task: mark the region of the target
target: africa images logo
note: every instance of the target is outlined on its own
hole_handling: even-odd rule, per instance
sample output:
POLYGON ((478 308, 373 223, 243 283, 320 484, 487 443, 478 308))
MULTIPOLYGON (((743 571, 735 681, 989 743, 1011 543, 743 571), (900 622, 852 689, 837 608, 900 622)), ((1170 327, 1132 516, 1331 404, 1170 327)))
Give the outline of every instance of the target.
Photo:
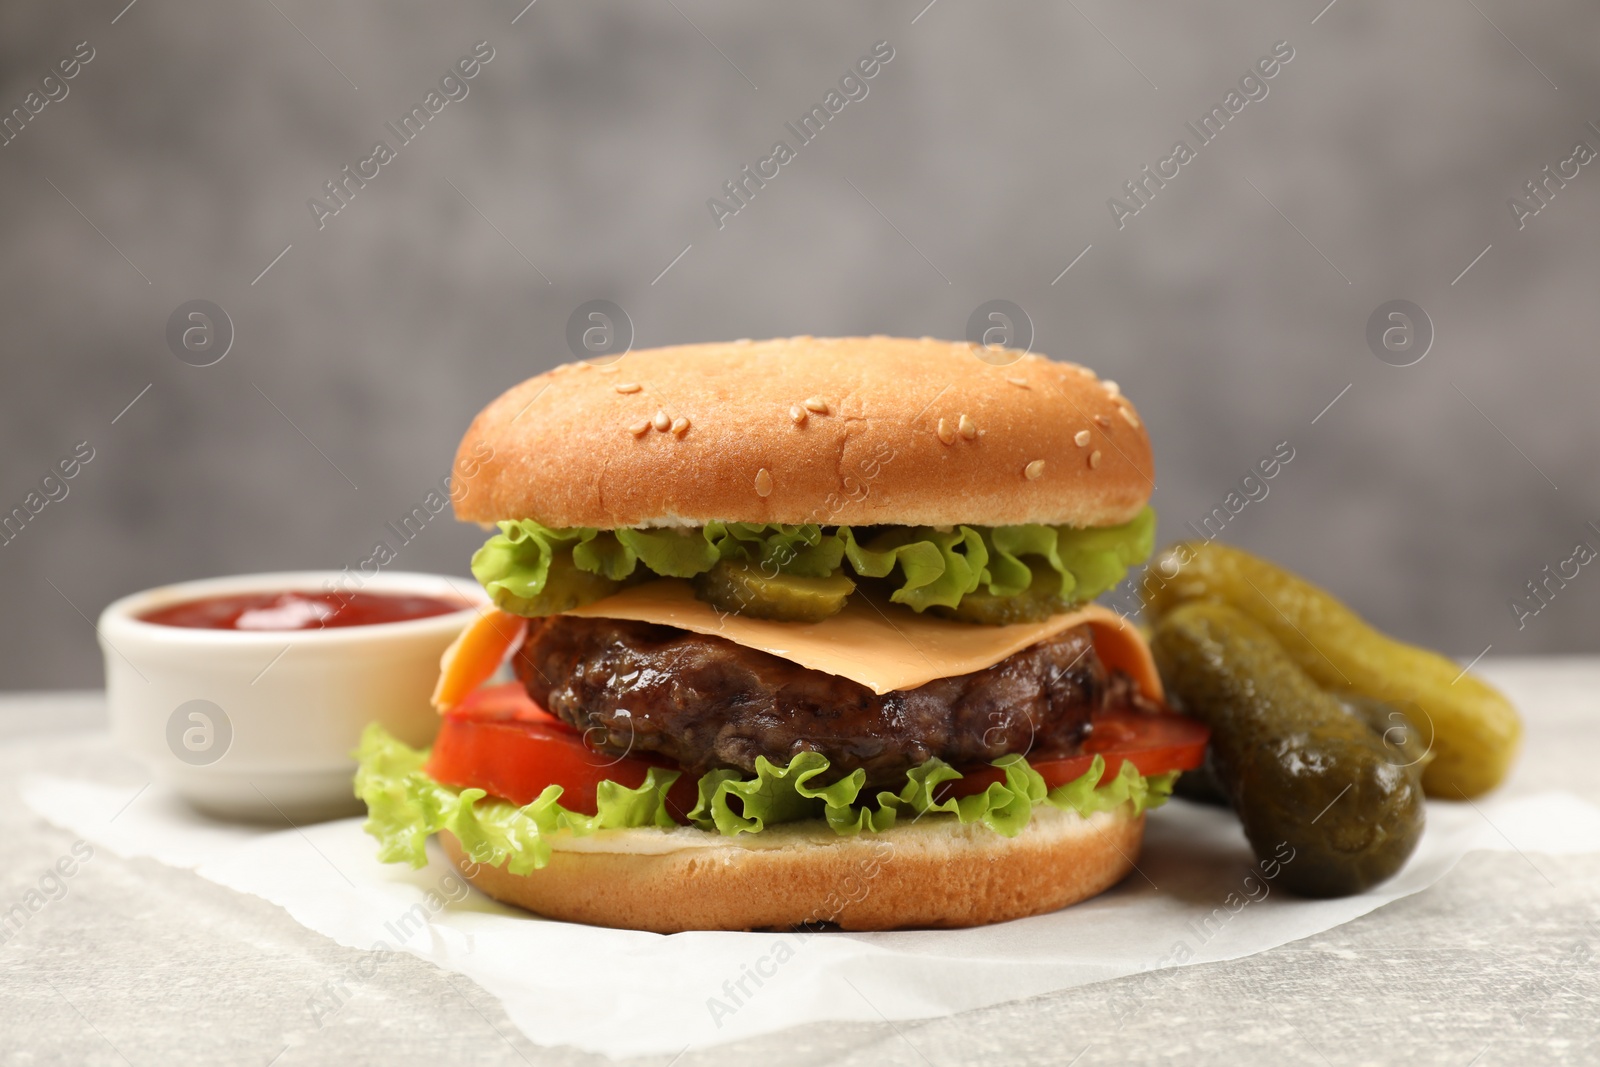
POLYGON ((86 39, 76 44, 71 55, 60 59, 38 82, 38 87, 26 93, 19 106, 0 116, 0 147, 7 146, 20 135, 30 123, 35 122, 49 104, 62 102, 70 92, 69 82, 77 76, 85 66, 95 58, 95 50, 86 39))
POLYGON ((392 147, 388 140, 378 140, 367 157, 343 167, 338 178, 324 182, 323 188, 330 202, 314 197, 308 198, 307 205, 319 231, 324 228, 328 218, 338 215, 370 181, 377 179, 383 168, 398 158, 398 151, 418 136, 432 119, 442 113, 449 103, 463 101, 471 91, 469 84, 495 56, 495 51, 486 40, 474 45, 471 54, 460 59, 439 79, 438 89, 431 89, 400 118, 398 127, 393 120, 384 124, 397 143, 392 147))
POLYGON ((719 230, 725 226, 728 218, 739 213, 768 182, 777 178, 782 168, 798 157, 798 150, 819 136, 829 121, 840 114, 849 103, 864 100, 870 91, 869 82, 895 57, 895 50, 887 40, 880 40, 874 44, 870 53, 859 60, 840 77, 837 89, 831 89, 796 121, 785 122, 785 129, 795 138, 795 146, 782 139, 775 141, 768 156, 742 168, 736 178, 723 182, 723 189, 728 201, 715 197, 707 198, 706 205, 719 230))
POLYGON ((1238 88, 1227 92, 1219 105, 1214 106, 1197 122, 1185 122, 1185 127, 1197 142, 1192 146, 1187 139, 1178 139, 1168 156, 1158 160, 1153 171, 1149 164, 1142 166, 1140 176, 1122 183, 1126 201, 1115 196, 1108 198, 1107 205, 1118 230, 1124 229, 1128 219, 1140 213, 1161 189, 1181 174, 1182 168, 1197 158, 1200 150, 1219 137, 1228 123, 1242 113, 1249 103, 1264 100, 1270 92, 1269 82, 1295 57, 1295 49, 1285 40, 1276 43, 1269 54, 1258 59, 1255 65, 1238 79, 1238 88))

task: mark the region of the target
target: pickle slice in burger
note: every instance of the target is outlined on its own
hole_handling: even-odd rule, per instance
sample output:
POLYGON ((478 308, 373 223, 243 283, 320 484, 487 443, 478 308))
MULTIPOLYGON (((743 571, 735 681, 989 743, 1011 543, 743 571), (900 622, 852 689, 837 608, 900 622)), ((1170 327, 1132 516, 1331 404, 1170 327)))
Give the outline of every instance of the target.
POLYGON ((819 577, 807 577, 774 571, 768 574, 760 564, 728 559, 721 560, 695 579, 696 595, 719 610, 758 618, 815 623, 841 612, 856 584, 842 572, 819 577))

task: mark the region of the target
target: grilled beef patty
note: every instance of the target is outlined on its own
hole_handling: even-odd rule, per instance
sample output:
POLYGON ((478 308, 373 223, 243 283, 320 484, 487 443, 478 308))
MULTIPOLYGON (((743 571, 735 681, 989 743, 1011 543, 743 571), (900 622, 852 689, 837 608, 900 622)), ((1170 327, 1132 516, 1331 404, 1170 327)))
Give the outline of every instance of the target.
POLYGON ((1126 674, 1107 671, 1096 655, 1088 626, 1074 627, 1015 654, 987 669, 881 695, 858 683, 718 638, 664 626, 618 620, 556 616, 534 620, 514 663, 531 696, 552 713, 584 733, 592 746, 610 755, 656 754, 677 762, 692 777, 718 767, 753 773, 758 755, 780 766, 802 751, 818 751, 830 759, 829 781, 863 767, 869 788, 899 787, 906 771, 936 756, 954 765, 989 761, 1009 753, 1072 754, 1088 732, 1093 710, 1142 702, 1126 674))

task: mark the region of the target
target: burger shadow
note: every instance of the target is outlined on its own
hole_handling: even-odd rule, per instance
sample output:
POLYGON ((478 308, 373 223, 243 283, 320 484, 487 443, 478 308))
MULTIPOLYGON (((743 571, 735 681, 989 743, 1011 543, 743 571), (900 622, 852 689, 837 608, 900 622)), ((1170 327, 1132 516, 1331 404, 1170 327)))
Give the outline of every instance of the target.
POLYGON ((1235 814, 1228 808, 1174 798, 1147 817, 1144 840, 1135 871, 1110 892, 1117 895, 1148 895, 1175 898, 1188 903, 1210 905, 1238 889, 1243 878, 1251 874, 1257 861, 1235 814))
POLYGON ((421 898, 420 903, 432 918, 446 918, 463 915, 497 915, 542 922, 557 921, 512 905, 500 902, 472 884, 444 853, 434 840, 430 840, 427 847, 429 863, 424 867, 414 868, 400 864, 382 864, 381 876, 391 883, 411 887, 421 898))

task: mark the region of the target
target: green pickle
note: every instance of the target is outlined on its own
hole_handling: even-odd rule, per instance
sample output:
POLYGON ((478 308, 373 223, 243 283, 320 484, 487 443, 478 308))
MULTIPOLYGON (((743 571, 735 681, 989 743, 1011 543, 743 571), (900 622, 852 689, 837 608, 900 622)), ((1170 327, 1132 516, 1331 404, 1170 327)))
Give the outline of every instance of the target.
POLYGON ((572 561, 570 549, 562 549, 551 559, 547 578, 539 592, 531 597, 522 597, 503 590, 495 595, 495 604, 500 610, 529 617, 540 617, 562 613, 607 597, 632 582, 611 579, 579 569, 572 561))
POLYGON ((1029 587, 1021 593, 1010 596, 993 595, 982 588, 965 594, 955 608, 936 606, 930 609, 932 613, 970 623, 985 625, 999 625, 1043 621, 1053 616, 1071 611, 1076 606, 1059 596, 1061 577, 1053 571, 1042 567, 1036 569, 1029 587))
POLYGON ((1394 640, 1374 629, 1330 594, 1249 553, 1216 543, 1175 544, 1153 562, 1144 582, 1147 612, 1158 621, 1187 601, 1214 601, 1228 604, 1264 627, 1320 686, 1343 696, 1363 699, 1403 710, 1432 752, 1421 773, 1428 796, 1457 800, 1475 797, 1497 786, 1505 778, 1518 751, 1522 729, 1516 710, 1500 692, 1442 655, 1394 640))
POLYGON ((1345 695, 1340 700, 1346 711, 1364 722, 1380 737, 1393 760, 1407 766, 1414 765, 1424 768, 1433 757, 1428 733, 1415 724, 1422 718, 1414 707, 1408 711, 1390 703, 1376 701, 1366 697, 1345 695))
POLYGON ((696 596, 720 610, 759 618, 798 622, 816 622, 835 615, 842 610, 856 584, 840 572, 823 577, 804 577, 779 573, 768 575, 759 564, 724 560, 694 579, 696 596))
POLYGON ((1173 608, 1157 623, 1151 647, 1162 676, 1183 711, 1202 720, 1212 729, 1210 762, 1258 857, 1273 856, 1283 863, 1281 876, 1289 889, 1306 896, 1329 897, 1359 893, 1396 873, 1411 854, 1423 833, 1425 814, 1420 767, 1370 725, 1367 718, 1318 686, 1264 627, 1225 604, 1198 601, 1173 608))

